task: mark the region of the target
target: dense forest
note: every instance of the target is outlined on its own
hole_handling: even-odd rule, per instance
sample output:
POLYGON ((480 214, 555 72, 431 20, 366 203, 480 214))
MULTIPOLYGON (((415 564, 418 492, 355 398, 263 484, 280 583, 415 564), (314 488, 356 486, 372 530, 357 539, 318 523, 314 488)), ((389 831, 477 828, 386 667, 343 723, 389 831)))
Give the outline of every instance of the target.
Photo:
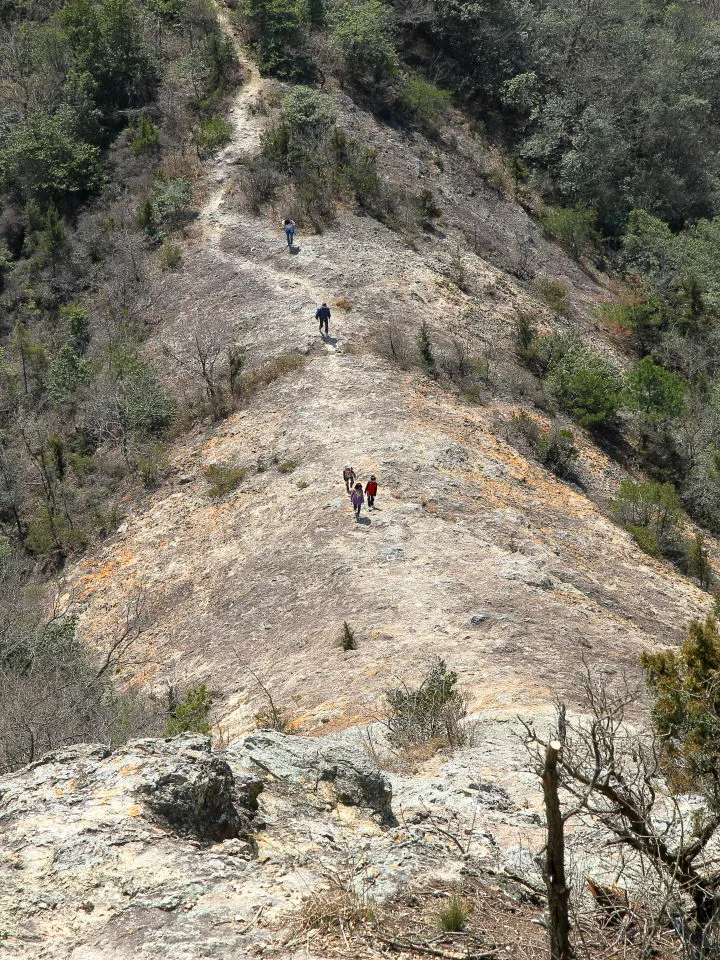
MULTIPOLYGON (((533 316, 517 317, 517 359, 537 377, 550 410, 561 410, 616 451, 627 443, 649 481, 624 485, 610 508, 648 553, 668 558, 708 588, 713 582, 702 533, 684 534, 687 517, 716 534, 720 529, 720 325, 720 12, 712 3, 612 0, 240 0, 224 12, 242 33, 262 72, 287 83, 283 107, 263 137, 262 153, 242 171, 245 195, 257 210, 284 184, 294 186, 302 215, 318 224, 338 197, 347 197, 392 227, 394 197, 378 176, 376 155, 336 126, 330 89, 343 88, 382 121, 437 137, 451 102, 467 114, 478 137, 497 145, 506 159, 509 189, 578 261, 613 272, 619 293, 602 319, 624 342, 633 364, 627 375, 572 337, 539 337, 533 316)), ((114 693, 75 647, 71 619, 45 616, 36 585, 94 539, 118 527, 120 496, 162 477, 165 442, 196 417, 222 415, 234 393, 243 357, 226 346, 227 383, 202 382, 197 402, 189 404, 142 346, 164 317, 147 278, 151 270, 177 270, 183 254, 174 237, 192 217, 201 165, 230 135, 223 111, 229 90, 244 78, 212 0, 1 0, 0 20, 0 658, 7 688, 24 698, 29 674, 55 689, 72 687, 81 701, 91 686, 98 706, 68 737, 100 723, 111 729, 119 708, 114 693)), ((562 430, 548 442, 525 423, 525 434, 559 476, 571 479, 572 437, 562 430)), ((122 703, 123 732, 133 727, 132 716, 155 716, 155 706, 122 703)), ((413 206, 419 223, 437 216, 429 193, 413 206)), ((431 344, 426 343, 419 361, 435 376, 431 344)), ((25 743, 3 761, 11 765, 29 754, 25 743)), ((561 290, 554 305, 565 310, 561 290)))

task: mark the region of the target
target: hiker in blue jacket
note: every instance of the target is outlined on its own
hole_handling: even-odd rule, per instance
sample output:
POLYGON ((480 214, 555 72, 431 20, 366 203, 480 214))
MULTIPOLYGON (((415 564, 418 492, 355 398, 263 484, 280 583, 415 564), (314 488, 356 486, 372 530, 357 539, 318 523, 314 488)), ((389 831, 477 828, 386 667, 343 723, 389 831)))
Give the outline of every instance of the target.
POLYGON ((292 251, 294 244, 294 239, 297 227, 295 221, 286 218, 283 222, 283 227, 286 237, 288 245, 288 249, 292 251))
POLYGON ((323 327, 324 325, 325 336, 328 336, 328 323, 331 316, 331 312, 326 302, 323 302, 316 312, 316 319, 319 320, 319 329, 322 337, 323 331, 323 327))

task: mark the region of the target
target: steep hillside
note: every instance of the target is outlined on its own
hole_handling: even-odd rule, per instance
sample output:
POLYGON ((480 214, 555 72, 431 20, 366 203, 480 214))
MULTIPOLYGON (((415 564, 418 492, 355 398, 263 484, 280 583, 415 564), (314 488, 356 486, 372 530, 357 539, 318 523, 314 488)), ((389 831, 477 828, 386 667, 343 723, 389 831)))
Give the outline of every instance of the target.
MULTIPOLYGON (((3 775, 0 779, 0 954, 30 960, 235 960, 240 957, 495 960, 546 956, 549 880, 539 857, 546 837, 539 777, 556 697, 566 704, 554 719, 572 763, 599 729, 576 780, 563 768, 562 804, 586 806, 566 827, 574 941, 583 960, 714 955, 691 939, 716 923, 717 799, 679 796, 711 778, 688 774, 697 758, 684 742, 669 790, 636 682, 641 651, 676 650, 691 620, 709 613, 720 499, 720 455, 714 447, 720 404, 712 354, 717 319, 691 276, 620 281, 610 272, 611 243, 554 243, 539 182, 430 83, 443 106, 432 124, 408 121, 331 64, 312 89, 268 78, 248 3, 242 12, 190 6, 187 37, 167 4, 178 50, 157 41, 167 61, 156 124, 147 116, 103 142, 103 163, 134 163, 131 185, 79 215, 69 265, 37 257, 24 240, 13 254, 8 316, 31 309, 16 291, 42 269, 50 306, 31 332, 15 316, 4 383, 16 450, 0 445, 2 527, 0 579, 36 605, 4 604, 18 618, 1 629, 3 775), (551 348, 618 372, 607 419, 587 421, 548 387, 551 348), (667 538, 611 506, 623 481, 649 478, 672 520, 667 538), (377 504, 355 519, 342 476, 345 464, 380 483, 377 504), (645 362, 665 409, 634 403, 620 374, 645 362), (76 305, 79 239, 94 264, 93 237, 115 238, 76 305), (45 625, 35 590, 49 571, 59 576, 60 595, 45 625), (548 436, 578 448, 570 470, 540 454, 548 436), (681 843, 696 845, 689 867, 663 873, 681 843), (333 309, 328 336, 320 336, 314 310, 325 301, 333 309), (287 125, 287 103, 326 116, 287 125), (280 224, 289 216, 299 221, 295 247, 289 250, 280 224), (611 788, 627 782, 636 807, 616 803, 611 788), (628 676, 622 705, 603 698, 628 676), (152 164, 131 147, 144 131, 152 164), (194 45, 197 27, 207 59, 202 74, 194 45), (716 911, 703 927, 692 900, 716 911), (582 682, 589 666, 595 679, 594 700, 582 682), (30 433, 25 415, 34 400, 40 405, 30 433)), ((309 26, 274 73, 294 79, 312 42, 316 62, 333 46, 309 26)), ((627 197, 591 184, 617 253, 627 197)), ((489 116, 509 101, 499 52, 482 100, 489 116)), ((669 240, 652 218, 638 221, 658 245, 688 242, 709 272, 707 252, 695 233, 669 240)), ((397 5, 398 25, 417 17, 417 58, 431 59, 423 12, 397 5)), ((631 170, 653 200, 652 166, 638 146, 631 170)), ((463 73, 467 49, 443 32, 448 64, 463 73)), ((715 621, 698 630, 703 652, 720 652, 715 621)), ((393 51, 387 74, 399 89, 412 78, 393 51)), ((683 203, 693 211, 703 184, 694 173, 683 203)), ((559 211, 588 227, 587 208, 559 211)), ((376 27, 389 10, 369 3, 376 27)), ((549 80, 543 131, 551 126, 549 80)), ((62 16, 81 24, 84 6, 62 16)), ((559 178, 557 157, 544 170, 559 178)))
POLYGON ((644 555, 600 509, 624 474, 585 436, 580 445, 586 492, 561 482, 506 441, 511 410, 526 405, 532 379, 513 361, 512 322, 518 311, 532 307, 552 328, 575 327, 596 347, 615 352, 592 307, 610 296, 599 281, 544 238, 524 209, 486 180, 492 157, 457 116, 441 144, 380 125, 339 92, 334 98, 345 126, 377 150, 382 178, 414 192, 430 186, 443 212, 437 230, 389 229, 368 216, 342 210, 322 234, 299 233, 296 253, 289 254, 279 225, 285 213, 281 198, 263 215, 252 215, 243 199, 238 163, 255 152, 277 87, 246 64, 247 80, 231 109, 232 140, 208 171, 203 211, 188 232, 181 271, 158 276, 156 298, 164 320, 149 350, 174 349, 193 331, 209 329, 246 346, 247 366, 260 369, 282 355, 300 355, 308 361, 244 400, 239 411, 215 426, 194 428, 171 449, 171 481, 152 494, 126 504, 127 519, 114 537, 70 571, 67 588, 83 603, 82 632, 91 644, 108 635, 137 591, 144 593, 149 624, 143 636, 142 673, 158 685, 204 681, 218 696, 218 720, 235 734, 251 727, 260 702, 253 668, 303 730, 361 722, 378 711, 378 697, 390 678, 417 675, 430 655, 444 656, 471 689, 473 710, 521 710, 546 701, 557 691, 572 697, 584 658, 611 674, 634 669, 638 650, 678 639, 689 618, 705 611, 709 601, 687 579, 644 555), (385 358, 389 329, 400 343, 413 344, 422 321, 439 349, 460 340, 471 354, 488 357, 491 384, 479 404, 385 358), (346 462, 381 482, 377 508, 355 523, 341 477, 346 462), (243 483, 218 502, 209 498, 203 470, 215 462, 247 470, 243 483), (566 284, 573 313, 564 320, 547 309, 534 292, 543 278, 566 284), (334 307, 329 339, 321 341, 312 316, 324 299, 334 307), (476 253, 463 251, 464 291, 449 276, 457 249, 467 250, 467 236, 477 236, 476 253), (338 647, 343 620, 359 632, 359 650, 345 655, 338 647), (523 256, 525 281, 506 272, 523 256))

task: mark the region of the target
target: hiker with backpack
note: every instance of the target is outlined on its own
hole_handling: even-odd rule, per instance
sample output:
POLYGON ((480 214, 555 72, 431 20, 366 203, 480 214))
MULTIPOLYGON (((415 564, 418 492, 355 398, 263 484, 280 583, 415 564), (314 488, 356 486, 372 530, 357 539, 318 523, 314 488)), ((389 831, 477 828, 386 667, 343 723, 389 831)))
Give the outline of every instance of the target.
POLYGON ((364 498, 362 484, 360 482, 356 483, 350 496, 357 521, 360 519, 361 508, 364 502, 364 498))
POLYGON ((288 219, 284 219, 282 224, 286 237, 289 251, 292 251, 294 246, 294 239, 296 232, 297 226, 294 220, 288 219))
POLYGON ((375 475, 371 475, 370 479, 366 485, 365 492, 367 499, 368 508, 374 508, 375 497, 377 493, 378 486, 375 475))
POLYGON ((346 486, 346 490, 349 495, 351 491, 351 485, 355 484, 356 476, 354 470, 350 465, 346 465, 343 471, 343 478, 345 482, 346 486))
POLYGON ((316 319, 319 320, 319 329, 322 337, 323 331, 323 324, 325 329, 325 336, 328 336, 328 323, 331 316, 331 312, 326 302, 323 302, 316 312, 316 319))

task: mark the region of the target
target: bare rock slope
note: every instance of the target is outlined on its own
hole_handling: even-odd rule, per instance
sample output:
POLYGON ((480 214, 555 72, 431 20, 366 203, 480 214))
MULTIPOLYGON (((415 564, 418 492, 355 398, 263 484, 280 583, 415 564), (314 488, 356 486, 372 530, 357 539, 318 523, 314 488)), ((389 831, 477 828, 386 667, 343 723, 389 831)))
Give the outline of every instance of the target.
MULTIPOLYGON (((440 896, 467 873, 469 857, 493 852, 489 830, 537 833, 538 816, 504 788, 482 779, 497 763, 487 742, 484 751, 470 750, 424 778, 388 777, 376 770, 359 749, 345 744, 261 732, 213 755, 208 739, 190 735, 167 741, 140 740, 112 753, 100 745, 82 746, 53 754, 15 775, 0 779, 0 814, 2 823, 0 933, 3 956, 39 960, 192 960, 202 957, 229 960, 244 956, 331 957, 339 955, 319 939, 312 912, 343 910, 332 898, 345 897, 346 905, 372 901, 377 909, 411 915, 419 890, 440 896)), ((498 937, 498 923, 488 916, 487 937, 498 937)), ((390 935, 393 923, 391 912, 378 928, 390 935)), ((380 942, 368 923, 368 941, 380 942)))
MULTIPOLYGON (((391 230, 369 217, 342 210, 322 235, 299 234, 296 254, 288 253, 280 227, 282 202, 258 217, 248 212, 237 182, 237 161, 256 153, 268 111, 256 109, 268 86, 247 63, 248 78, 232 107, 233 139, 209 170, 202 210, 185 243, 183 270, 156 281, 166 317, 155 344, 176 342, 200 323, 224 330, 246 347, 249 367, 259 367, 286 353, 308 361, 255 394, 225 422, 193 430, 171 450, 171 481, 127 509, 127 519, 115 536, 71 571, 68 586, 84 605, 82 627, 88 639, 104 637, 123 616, 128 596, 145 591, 152 623, 143 640, 154 681, 205 682, 221 697, 220 717, 233 734, 251 728, 259 689, 247 666, 258 672, 305 731, 335 720, 341 727, 373 716, 381 689, 395 676, 419 673, 428 655, 443 655, 469 687, 475 710, 516 710, 574 690, 583 656, 611 672, 634 665, 639 648, 676 640, 689 618, 707 606, 704 596, 670 568, 646 558, 589 497, 518 454, 504 436, 512 402, 473 404, 416 371, 401 369, 374 349, 390 328, 409 345, 424 320, 439 350, 454 339, 490 362, 491 377, 500 383, 523 376, 512 362, 512 321, 519 310, 531 308, 551 326, 576 326, 589 344, 613 352, 592 308, 609 295, 602 285, 546 239, 521 207, 487 181, 491 157, 456 116, 450 139, 438 147, 417 134, 389 131, 337 93, 340 121, 378 152, 382 176, 414 196, 429 185, 442 208, 441 231, 391 230), (376 508, 355 523, 341 478, 344 463, 352 463, 363 481, 375 472, 381 486, 376 508), (230 464, 248 471, 240 487, 218 502, 209 499, 203 471, 211 463, 230 464), (536 298, 541 279, 559 280, 568 288, 573 315, 557 318, 536 298), (330 338, 321 341, 312 316, 323 299, 334 307, 330 338), (359 650, 344 655, 337 647, 343 620, 358 632, 359 650), (447 277, 459 249, 468 281, 466 293, 447 277), (520 281, 507 270, 536 279, 520 281)), ((608 495, 623 474, 590 440, 581 437, 582 467, 590 486, 608 495)))

